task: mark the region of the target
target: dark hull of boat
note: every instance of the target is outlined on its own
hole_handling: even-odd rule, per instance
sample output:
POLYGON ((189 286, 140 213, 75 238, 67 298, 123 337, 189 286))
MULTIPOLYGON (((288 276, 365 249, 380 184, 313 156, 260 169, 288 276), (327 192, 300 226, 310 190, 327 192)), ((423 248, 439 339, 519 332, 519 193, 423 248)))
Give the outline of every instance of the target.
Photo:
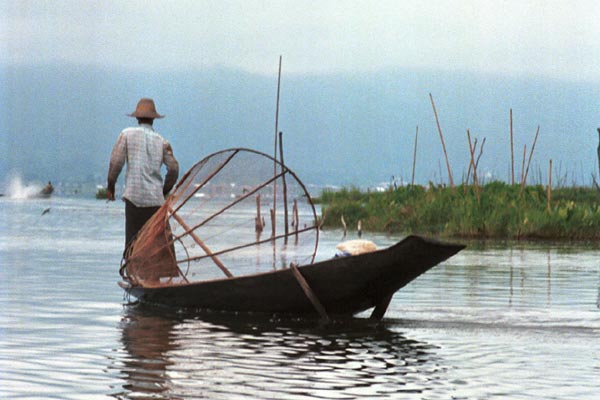
MULTIPOLYGON (((416 236, 410 236, 391 247, 373 252, 354 256, 336 258, 297 268, 329 315, 352 315, 378 305, 388 299, 398 290, 425 272, 463 249, 463 245, 445 243, 416 236)), ((180 308, 217 310, 237 312, 259 312, 281 314, 316 314, 315 308, 303 290, 290 268, 266 273, 240 277, 158 288, 128 287, 124 289, 143 303, 180 308)))

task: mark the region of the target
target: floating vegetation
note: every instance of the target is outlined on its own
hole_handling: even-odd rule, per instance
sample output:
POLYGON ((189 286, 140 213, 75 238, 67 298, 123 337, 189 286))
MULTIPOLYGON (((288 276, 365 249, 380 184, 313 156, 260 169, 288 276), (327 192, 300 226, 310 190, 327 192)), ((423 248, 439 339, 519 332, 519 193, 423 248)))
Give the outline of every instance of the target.
POLYGON ((95 195, 96 199, 100 199, 105 200, 107 199, 107 188, 101 187, 99 187, 95 195))
POLYGON ((463 184, 452 188, 447 186, 431 184, 427 187, 411 185, 391 188, 383 192, 363 192, 356 188, 345 188, 340 191, 325 190, 316 201, 322 204, 322 226, 326 228, 342 228, 342 216, 348 226, 356 226, 361 221, 363 230, 394 233, 413 233, 452 237, 520 239, 600 239, 600 194, 596 189, 583 187, 555 188, 550 199, 547 187, 541 185, 527 186, 513 185, 497 181, 477 187, 463 184))

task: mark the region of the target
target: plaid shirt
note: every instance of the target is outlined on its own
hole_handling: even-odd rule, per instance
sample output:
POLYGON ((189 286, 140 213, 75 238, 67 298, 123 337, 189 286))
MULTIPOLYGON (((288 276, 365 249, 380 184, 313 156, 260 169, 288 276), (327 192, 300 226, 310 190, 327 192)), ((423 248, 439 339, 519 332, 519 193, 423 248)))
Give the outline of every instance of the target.
POLYGON ((179 169, 178 163, 174 156, 170 143, 153 130, 151 125, 141 124, 137 127, 127 128, 121 132, 111 154, 108 176, 108 187, 115 184, 125 162, 127 162, 125 191, 123 197, 139 207, 161 206, 164 201, 164 196, 172 189, 178 177, 179 169), (167 171, 163 185, 161 174, 162 163, 166 165, 167 171))

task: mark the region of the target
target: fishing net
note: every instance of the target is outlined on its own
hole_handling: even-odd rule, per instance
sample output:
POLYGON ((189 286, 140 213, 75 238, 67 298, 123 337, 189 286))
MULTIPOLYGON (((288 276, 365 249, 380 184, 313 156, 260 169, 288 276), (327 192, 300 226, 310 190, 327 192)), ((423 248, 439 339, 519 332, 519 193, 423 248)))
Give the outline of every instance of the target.
POLYGON ((230 149, 212 154, 196 164, 183 176, 173 193, 140 231, 124 257, 121 273, 132 284, 150 287, 184 284, 190 282, 260 273, 288 267, 292 263, 299 265, 313 263, 318 243, 318 228, 315 210, 305 186, 286 166, 267 155, 249 149, 230 149))

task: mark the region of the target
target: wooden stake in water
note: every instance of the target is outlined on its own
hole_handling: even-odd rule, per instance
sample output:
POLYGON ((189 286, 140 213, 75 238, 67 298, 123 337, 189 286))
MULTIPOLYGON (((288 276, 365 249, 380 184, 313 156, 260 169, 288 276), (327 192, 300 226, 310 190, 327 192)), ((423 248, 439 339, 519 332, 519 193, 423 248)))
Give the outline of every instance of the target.
POLYGON ((478 203, 480 202, 480 197, 478 179, 474 155, 475 151, 474 147, 472 145, 470 133, 470 132, 467 128, 467 133, 470 152, 471 160, 471 165, 473 169, 473 175, 478 203))
MULTIPOLYGON (((598 161, 599 174, 600 172, 600 141, 597 149, 598 161)), ((597 128, 597 130, 600 136, 600 128, 597 128)), ((599 176, 600 178, 600 175, 599 176)))
POLYGON ((523 184, 525 175, 525 169, 526 151, 526 144, 524 145, 523 154, 522 164, 521 173, 521 184, 523 184))
POLYGON ((484 137, 482 142, 480 146, 480 151, 475 163, 475 166, 478 167, 479 162, 482 155, 484 146, 486 141, 486 138, 484 137))
POLYGON ((510 136, 511 156, 511 183, 513 186, 515 182, 514 171, 514 155, 513 134, 513 118, 512 107, 510 110, 510 136))
MULTIPOLYGON (((468 168, 467 175, 465 180, 465 184, 464 193, 466 194, 468 184, 470 179, 472 166, 473 166, 473 163, 470 162, 468 168)), ((478 140, 476 137, 473 142, 473 149, 476 149, 478 144, 478 140)))
POLYGON ((437 115, 437 111, 435 108, 435 104, 433 101, 433 97, 430 92, 429 95, 430 100, 431 98, 431 105, 433 108, 433 113, 435 116, 435 124, 436 122, 438 129, 439 134, 440 132, 440 139, 442 142, 442 148, 444 151, 444 157, 446 157, 446 166, 448 169, 448 178, 450 181, 450 187, 454 188, 454 179, 452 179, 452 172, 450 169, 450 163, 448 160, 448 154, 446 151, 446 145, 444 142, 444 136, 442 133, 442 129, 440 125, 440 120, 439 120, 437 115))
POLYGON ((547 208, 548 212, 551 212, 551 201, 552 181, 552 159, 550 159, 549 162, 548 182, 547 193, 547 208))
POLYGON ((264 227, 264 225, 262 221, 261 212, 261 208, 260 199, 261 197, 260 192, 256 197, 257 217, 256 215, 255 226, 255 231, 259 234, 261 233, 264 227))
MULTIPOLYGON (((277 165, 278 131, 278 123, 279 107, 280 91, 281 73, 282 57, 280 54, 279 63, 278 79, 277 90, 276 105, 275 126, 274 151, 274 172, 273 176, 277 176, 277 165)), ((272 224, 272 237, 274 238, 276 235, 276 220, 275 216, 276 212, 276 192, 277 187, 276 180, 274 180, 273 185, 273 209, 271 214, 272 224)))
POLYGON ((279 140, 280 156, 281 170, 283 186, 283 192, 284 214, 284 228, 285 236, 284 243, 287 244, 288 240, 289 231, 288 218, 287 190, 286 178, 285 176, 287 171, 284 163, 283 142, 282 144, 283 136, 282 132, 279 132, 279 140))
POLYGON ((539 133, 540 128, 538 125, 536 133, 530 153, 527 165, 521 186, 521 193, 524 189, 524 187, 526 182, 529 169, 531 161, 535 147, 539 133))
POLYGON ((297 245, 298 241, 299 219, 299 215, 297 199, 294 199, 293 204, 293 221, 295 237, 295 242, 297 245))
POLYGON ((414 186, 415 167, 416 165, 417 148, 418 134, 418 126, 417 124, 416 131, 414 145, 413 163, 412 167, 412 171, 411 186, 414 186))
POLYGON ((442 132, 437 113, 433 98, 430 92, 430 98, 434 113, 442 145, 447 167, 449 179, 450 186, 454 189, 454 184, 450 166, 448 157, 442 132))

